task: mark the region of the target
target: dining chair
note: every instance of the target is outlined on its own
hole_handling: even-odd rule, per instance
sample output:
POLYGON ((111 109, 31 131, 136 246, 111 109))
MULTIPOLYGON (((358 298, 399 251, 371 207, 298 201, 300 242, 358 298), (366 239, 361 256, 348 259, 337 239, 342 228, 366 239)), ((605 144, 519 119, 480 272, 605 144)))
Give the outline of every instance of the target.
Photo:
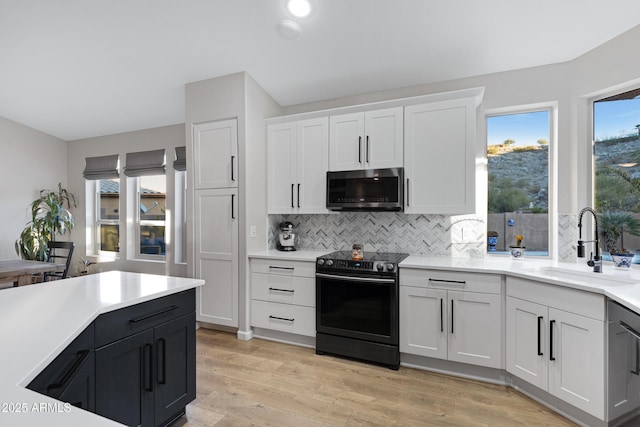
POLYGON ((64 270, 44 273, 44 281, 58 280, 67 278, 70 264, 75 245, 73 242, 59 241, 51 241, 47 244, 48 248, 48 262, 54 263, 65 264, 64 270))

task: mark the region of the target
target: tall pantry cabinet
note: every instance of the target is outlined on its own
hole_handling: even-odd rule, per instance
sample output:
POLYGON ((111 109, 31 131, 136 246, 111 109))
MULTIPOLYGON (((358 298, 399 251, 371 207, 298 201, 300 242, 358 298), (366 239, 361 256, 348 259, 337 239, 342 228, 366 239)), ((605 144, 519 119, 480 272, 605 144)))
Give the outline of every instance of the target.
POLYGON ((236 119, 231 119, 197 124, 193 124, 192 143, 193 152, 194 242, 194 277, 204 279, 206 284, 198 289, 196 320, 225 326, 238 327, 238 269, 239 263, 238 240, 238 127, 236 119))

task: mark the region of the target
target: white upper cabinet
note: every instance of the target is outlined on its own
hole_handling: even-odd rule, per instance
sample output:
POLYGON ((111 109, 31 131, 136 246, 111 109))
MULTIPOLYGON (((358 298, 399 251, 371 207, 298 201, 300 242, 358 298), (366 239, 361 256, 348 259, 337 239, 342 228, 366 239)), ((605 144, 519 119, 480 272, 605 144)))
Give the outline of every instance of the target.
POLYGON ((401 106, 387 109, 330 116, 330 126, 329 151, 330 155, 329 170, 336 171, 360 169, 372 169, 398 167, 403 167, 403 110, 401 106))
POLYGON ((193 133, 194 185, 195 189, 220 188, 238 188, 237 149, 237 119, 226 120, 197 124, 193 126, 193 133))
POLYGON ((406 185, 405 213, 442 214, 466 214, 475 212, 475 174, 476 98, 463 98, 405 107, 405 134, 404 161, 406 185))
POLYGON ((328 169, 328 117, 323 117, 314 119, 279 124, 269 125, 267 129, 268 138, 268 214, 276 214, 299 213, 301 214, 327 213, 326 204, 326 173, 328 169))

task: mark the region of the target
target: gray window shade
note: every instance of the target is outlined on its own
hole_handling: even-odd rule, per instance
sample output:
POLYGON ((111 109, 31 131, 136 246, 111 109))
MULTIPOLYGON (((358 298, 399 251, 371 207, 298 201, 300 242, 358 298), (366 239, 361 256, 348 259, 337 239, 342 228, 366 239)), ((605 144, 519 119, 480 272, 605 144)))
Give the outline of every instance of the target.
POLYGON ((85 158, 86 163, 84 172, 83 173, 84 178, 88 180, 111 179, 119 177, 119 155, 114 155, 85 158))
POLYGON ((150 175, 156 175, 165 174, 165 152, 164 148, 159 150, 155 150, 142 152, 128 153, 126 155, 126 165, 124 169, 125 175, 129 177, 136 177, 150 175))
POLYGON ((173 166, 176 171, 186 171, 186 146, 180 146, 182 147, 177 147, 175 148, 175 152, 176 158, 173 163, 173 166))

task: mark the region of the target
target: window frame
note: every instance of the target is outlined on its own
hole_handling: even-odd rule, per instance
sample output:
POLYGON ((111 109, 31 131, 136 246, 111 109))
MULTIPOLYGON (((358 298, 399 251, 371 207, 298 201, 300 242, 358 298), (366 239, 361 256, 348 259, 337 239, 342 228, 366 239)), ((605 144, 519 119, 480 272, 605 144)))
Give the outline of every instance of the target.
MULTIPOLYGON (((128 177, 128 180, 133 181, 135 191, 133 192, 134 196, 133 201, 133 214, 132 216, 134 232, 132 235, 136 237, 130 242, 134 250, 130 253, 135 254, 133 258, 140 260, 160 262, 166 262, 169 239, 168 235, 169 231, 168 220, 169 215, 165 209, 165 220, 146 220, 141 218, 141 184, 141 177, 128 177), (140 228, 144 226, 160 226, 164 227, 165 250, 165 254, 149 254, 141 253, 140 248, 141 237, 140 228)), ((166 202, 168 194, 165 185, 165 207, 167 210, 166 202)), ((163 176, 166 184, 167 180, 166 174, 152 175, 155 176, 163 176)))
POLYGON ((487 120, 492 117, 548 111, 549 117, 548 168, 548 255, 535 256, 535 259, 556 259, 558 252, 558 234, 557 195, 558 191, 557 170, 558 105, 556 101, 488 109, 485 110, 483 123, 485 140, 484 145, 485 176, 484 201, 485 228, 484 232, 485 240, 484 254, 494 257, 511 256, 507 253, 503 254, 493 254, 488 251, 487 237, 488 213, 488 191, 489 187, 488 178, 488 159, 487 155, 488 145, 488 131, 487 120))

